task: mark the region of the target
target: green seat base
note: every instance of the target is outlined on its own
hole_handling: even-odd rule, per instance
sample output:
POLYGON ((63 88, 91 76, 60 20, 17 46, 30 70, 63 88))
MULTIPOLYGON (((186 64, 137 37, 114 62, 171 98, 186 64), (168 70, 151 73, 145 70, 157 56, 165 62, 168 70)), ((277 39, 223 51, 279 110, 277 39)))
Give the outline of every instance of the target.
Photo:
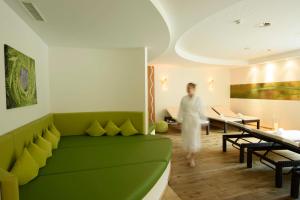
POLYGON ((41 169, 39 175, 36 179, 20 188, 20 199, 23 200, 54 200, 63 200, 70 199, 75 200, 83 199, 94 200, 135 199, 142 199, 150 190, 159 179, 165 170, 171 158, 171 153, 172 145, 169 139, 159 136, 152 136, 139 135, 130 137, 118 136, 113 137, 105 136, 96 137, 84 136, 72 136, 62 137, 59 148, 53 152, 53 156, 49 158, 45 167, 41 169))
POLYGON ((20 200, 66 200, 70 199, 75 200, 123 200, 141 200, 155 184, 162 174, 167 165, 165 162, 152 162, 150 163, 144 163, 131 165, 100 169, 59 174, 38 177, 36 180, 20 188, 20 200))

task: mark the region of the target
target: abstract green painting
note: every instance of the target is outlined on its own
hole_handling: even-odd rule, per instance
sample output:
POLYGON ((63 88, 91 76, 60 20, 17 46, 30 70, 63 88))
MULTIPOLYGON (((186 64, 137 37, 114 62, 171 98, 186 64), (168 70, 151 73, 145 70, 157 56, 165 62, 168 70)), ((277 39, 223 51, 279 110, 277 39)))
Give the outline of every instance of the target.
POLYGON ((37 104, 36 80, 35 73, 35 61, 31 58, 27 56, 13 48, 7 45, 4 45, 5 63, 5 73, 6 95, 6 104, 8 109, 26 106, 30 105, 37 104))
POLYGON ((300 100, 300 81, 290 81, 288 82, 281 82, 263 83, 245 84, 231 85, 230 90, 230 94, 231 98, 252 99, 262 99, 283 100, 300 100))

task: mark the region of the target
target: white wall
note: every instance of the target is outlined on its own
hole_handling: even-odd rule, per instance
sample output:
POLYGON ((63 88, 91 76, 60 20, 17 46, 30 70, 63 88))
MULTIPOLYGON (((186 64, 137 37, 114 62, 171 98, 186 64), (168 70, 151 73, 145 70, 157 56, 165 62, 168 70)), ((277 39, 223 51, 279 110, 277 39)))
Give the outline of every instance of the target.
MULTIPOLYGON (((231 99, 231 106, 234 111, 260 117, 264 126, 273 127, 274 121, 278 121, 280 127, 288 129, 300 129, 300 101, 274 100, 241 99, 231 99)), ((231 84, 238 84, 255 83, 270 82, 293 81, 300 81, 300 59, 290 60, 259 65, 257 66, 241 68, 231 69, 231 84)))
POLYGON ((145 111, 146 98, 145 95, 146 52, 144 48, 123 49, 115 50, 100 50, 92 49, 70 48, 55 47, 49 49, 50 82, 51 112, 72 112, 95 111, 145 111))
POLYGON ((225 68, 217 67, 185 67, 165 65, 155 65, 155 104, 156 120, 164 119, 163 118, 165 115, 165 109, 168 107, 179 106, 180 101, 183 96, 186 95, 186 84, 189 82, 193 82, 197 84, 197 90, 198 94, 202 99, 205 106, 216 105, 229 105, 229 89, 230 77, 229 70, 225 68), (168 78, 168 90, 163 90, 160 83, 160 79, 165 76, 168 78), (214 80, 213 88, 209 90, 209 82, 210 78, 214 80))
POLYGON ((31 30, 28 25, 23 22, 2 0, 0 0, 0 28, 1 26, 0 35, 0 135, 38 118, 48 113, 49 111, 49 92, 48 69, 48 47, 39 37, 36 33, 31 30), (31 57, 35 60, 35 65, 38 104, 20 108, 6 110, 6 103, 5 81, 4 60, 4 44, 7 44, 14 48, 31 57))

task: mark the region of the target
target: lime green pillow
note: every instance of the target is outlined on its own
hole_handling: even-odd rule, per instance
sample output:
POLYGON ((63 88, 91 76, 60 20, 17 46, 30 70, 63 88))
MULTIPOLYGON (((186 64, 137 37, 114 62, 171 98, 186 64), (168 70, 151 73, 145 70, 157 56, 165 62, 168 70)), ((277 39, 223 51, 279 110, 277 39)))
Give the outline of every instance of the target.
POLYGON ((49 128, 50 131, 58 138, 62 137, 61 136, 61 134, 58 130, 54 125, 53 123, 52 123, 49 128))
POLYGON ((38 138, 36 142, 37 145, 47 153, 47 157, 51 157, 52 155, 52 144, 42 137, 40 136, 38 136, 38 138))
POLYGON ((52 147, 52 149, 56 149, 58 148, 59 138, 57 137, 51 132, 47 129, 46 129, 43 135, 44 139, 45 139, 49 142, 51 143, 52 147))
POLYGON ((23 185, 29 182, 34 179, 38 175, 39 167, 35 160, 34 159, 30 154, 27 149, 28 148, 25 148, 22 154, 17 160, 14 165, 11 171, 11 173, 15 175, 17 177, 19 185, 23 185))
POLYGON ((1 192, 1 196, 3 200, 19 200, 19 187, 17 177, 3 169, 0 168, 0 174, 1 192))
POLYGON ((41 148, 37 145, 32 142, 31 142, 29 146, 27 147, 28 151, 37 163, 38 164, 40 168, 45 166, 46 164, 47 156, 47 152, 41 148))
POLYGON ((91 136, 101 136, 107 132, 103 129, 103 128, 96 119, 95 121, 93 121, 89 128, 86 131, 87 134, 91 136))
POLYGON ((159 133, 164 133, 168 132, 168 123, 164 121, 160 120, 162 121, 157 122, 155 127, 155 131, 159 133))
POLYGON ((109 120, 105 128, 106 134, 109 136, 114 136, 118 134, 118 133, 122 130, 118 127, 110 120, 110 122, 109 120))
POLYGON ((120 127, 122 135, 125 136, 129 136, 137 134, 138 132, 135 128, 132 123, 128 118, 120 127))

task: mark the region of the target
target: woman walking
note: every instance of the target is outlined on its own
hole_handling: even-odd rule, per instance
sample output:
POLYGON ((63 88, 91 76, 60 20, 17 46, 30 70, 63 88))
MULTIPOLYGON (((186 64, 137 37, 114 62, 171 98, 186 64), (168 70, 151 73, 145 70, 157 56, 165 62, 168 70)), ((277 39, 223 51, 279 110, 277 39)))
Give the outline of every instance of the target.
POLYGON ((190 166, 195 168, 196 164, 196 160, 195 162, 196 154, 200 148, 200 140, 201 126, 200 119, 205 118, 203 114, 202 107, 202 103, 199 97, 195 95, 196 89, 196 84, 192 83, 187 83, 187 95, 181 99, 180 107, 178 117, 179 122, 182 122, 182 127, 181 125, 182 133, 183 147, 187 154, 186 158, 187 158, 190 166))

